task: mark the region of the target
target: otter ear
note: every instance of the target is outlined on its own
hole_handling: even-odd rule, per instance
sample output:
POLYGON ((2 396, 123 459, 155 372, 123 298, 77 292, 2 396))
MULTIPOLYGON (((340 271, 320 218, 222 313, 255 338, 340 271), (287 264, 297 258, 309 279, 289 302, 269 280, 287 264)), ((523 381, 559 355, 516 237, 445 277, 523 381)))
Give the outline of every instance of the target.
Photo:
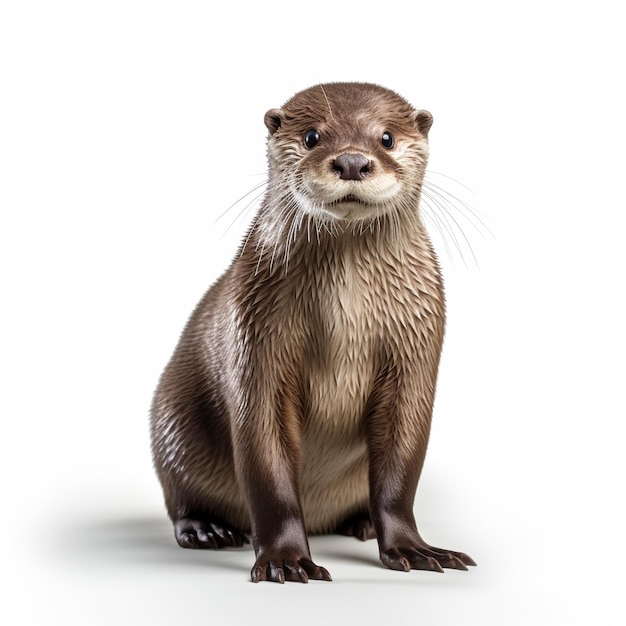
POLYGON ((419 131, 423 136, 427 138, 430 129, 433 123, 433 117, 429 111, 423 110, 419 110, 414 112, 413 117, 419 131))
POLYGON ((278 108, 274 109, 267 111, 264 118, 264 122, 269 131, 271 137, 278 129, 281 125, 284 118, 284 114, 282 110, 278 108))

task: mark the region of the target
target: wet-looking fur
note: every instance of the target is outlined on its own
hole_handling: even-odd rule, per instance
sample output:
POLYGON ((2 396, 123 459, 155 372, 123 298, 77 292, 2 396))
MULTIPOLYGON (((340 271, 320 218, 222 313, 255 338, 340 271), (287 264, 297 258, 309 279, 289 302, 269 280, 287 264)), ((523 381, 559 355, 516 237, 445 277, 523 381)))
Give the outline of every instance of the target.
POLYGON ((327 570, 311 561, 307 534, 340 532, 364 539, 377 537, 382 562, 393 570, 463 568, 474 563, 467 555, 429 546, 419 535, 413 513, 413 502, 428 443, 439 360, 444 332, 444 296, 439 267, 420 216, 419 205, 428 152, 427 135, 433 120, 429 112, 416 110, 400 96, 375 84, 333 83, 313 87, 295 95, 283 107, 266 112, 269 169, 266 195, 236 258, 197 306, 158 385, 152 406, 151 427, 153 458, 179 545, 193 549, 243 545, 251 534, 256 556, 251 580, 331 580, 327 570))

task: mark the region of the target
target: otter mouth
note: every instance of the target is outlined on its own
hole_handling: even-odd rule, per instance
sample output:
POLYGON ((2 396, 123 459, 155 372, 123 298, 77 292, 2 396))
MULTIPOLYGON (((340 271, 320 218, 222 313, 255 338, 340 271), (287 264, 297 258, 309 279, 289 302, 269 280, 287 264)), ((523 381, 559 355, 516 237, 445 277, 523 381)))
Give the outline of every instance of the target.
POLYGON ((356 196, 352 194, 343 197, 335 201, 334 204, 352 203, 356 203, 361 205, 365 205, 368 204, 356 196))
POLYGON ((366 201, 354 194, 348 194, 335 200, 325 203, 325 211, 337 219, 350 221, 353 220, 360 221, 369 219, 378 213, 377 205, 366 201))

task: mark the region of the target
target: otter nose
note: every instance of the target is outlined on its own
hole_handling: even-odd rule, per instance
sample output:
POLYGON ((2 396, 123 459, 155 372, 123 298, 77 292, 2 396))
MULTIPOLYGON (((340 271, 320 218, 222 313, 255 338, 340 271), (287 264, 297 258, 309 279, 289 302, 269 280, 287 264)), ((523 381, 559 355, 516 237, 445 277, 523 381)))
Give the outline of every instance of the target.
POLYGON ((363 154, 358 154, 344 153, 333 160, 333 170, 339 173, 341 179, 346 180, 361 180, 370 172, 370 161, 363 154))

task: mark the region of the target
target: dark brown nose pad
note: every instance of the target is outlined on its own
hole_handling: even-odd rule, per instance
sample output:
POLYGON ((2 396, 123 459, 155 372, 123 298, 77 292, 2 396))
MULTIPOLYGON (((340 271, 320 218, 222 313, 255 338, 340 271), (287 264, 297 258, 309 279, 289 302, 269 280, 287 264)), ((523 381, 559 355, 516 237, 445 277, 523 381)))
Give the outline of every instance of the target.
POLYGON ((339 173, 341 179, 346 180, 361 180, 370 172, 370 161, 363 154, 355 154, 345 153, 333 160, 333 170, 339 173))

